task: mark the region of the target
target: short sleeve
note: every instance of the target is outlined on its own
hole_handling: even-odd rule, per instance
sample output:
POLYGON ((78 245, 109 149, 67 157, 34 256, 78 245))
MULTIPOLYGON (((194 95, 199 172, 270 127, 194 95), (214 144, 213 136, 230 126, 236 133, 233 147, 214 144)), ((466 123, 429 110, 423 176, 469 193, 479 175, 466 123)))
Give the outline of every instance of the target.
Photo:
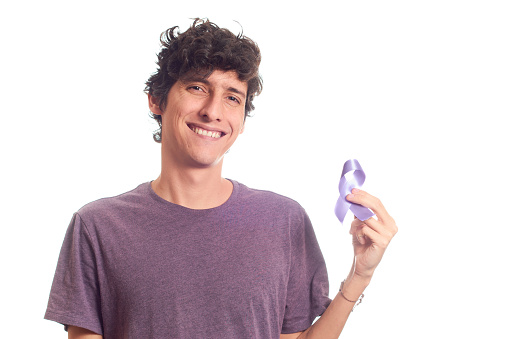
POLYGON ((303 210, 302 213, 300 223, 294 226, 291 245, 291 257, 290 274, 287 289, 287 296, 285 312, 282 329, 282 334, 293 333, 303 331, 311 326, 315 318, 323 314, 331 301, 328 296, 329 290, 327 271, 325 263, 309 218, 303 210))
POLYGON ((102 325, 100 305, 100 297, 97 270, 97 263, 93 248, 93 241, 85 225, 77 212, 73 217, 67 230, 60 254, 44 319, 55 321, 65 325, 71 325, 85 328, 102 335, 102 325))

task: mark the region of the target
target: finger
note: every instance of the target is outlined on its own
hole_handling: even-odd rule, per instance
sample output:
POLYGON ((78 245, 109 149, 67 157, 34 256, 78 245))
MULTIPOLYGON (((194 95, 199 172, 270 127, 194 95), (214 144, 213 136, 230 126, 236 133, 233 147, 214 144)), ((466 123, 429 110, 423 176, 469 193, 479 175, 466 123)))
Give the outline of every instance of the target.
POLYGON ((356 233, 359 228, 364 226, 366 225, 365 222, 359 219, 356 218, 352 221, 350 231, 349 233, 352 234, 356 233))
POLYGON ((350 202, 356 203, 371 209, 376 215, 379 219, 386 220, 390 218, 390 216, 382 203, 378 198, 373 196, 366 192, 359 189, 353 189, 351 194, 347 195, 346 199, 350 202))
POLYGON ((386 235, 387 236, 392 237, 398 232, 398 228, 394 220, 388 213, 385 219, 379 218, 379 220, 376 219, 372 217, 364 221, 363 223, 382 235, 386 235))
POLYGON ((366 226, 374 230, 374 231, 383 235, 389 236, 393 235, 392 224, 386 224, 382 221, 372 217, 364 221, 358 219, 354 219, 351 224, 350 234, 356 234, 359 228, 366 226))
POLYGON ((362 245, 364 245, 366 242, 365 236, 360 232, 356 233, 356 236, 357 242, 361 244, 362 245))
POLYGON ((397 233, 398 229, 393 218, 387 214, 385 220, 381 218, 377 219, 373 217, 363 221, 359 220, 361 219, 356 218, 352 221, 350 230, 350 234, 356 234, 359 228, 362 227, 367 226, 383 236, 387 236, 391 238, 397 233))
POLYGON ((363 227, 357 232, 356 236, 359 242, 364 245, 365 244, 367 239, 368 239, 374 244, 380 247, 386 249, 391 239, 392 238, 388 235, 384 235, 377 232, 369 227, 363 227))
POLYGON ((352 229, 351 234, 356 234, 363 228, 371 229, 374 232, 378 234, 383 237, 389 238, 389 239, 393 237, 394 233, 392 232, 390 228, 380 221, 379 221, 374 218, 370 218, 366 220, 365 220, 362 225, 355 227, 357 228, 353 230, 352 229))
POLYGON ((362 229, 366 227, 363 227, 356 230, 357 231, 353 234, 356 236, 352 237, 356 240, 356 242, 362 245, 364 245, 369 241, 371 241, 371 239, 367 236, 365 231, 362 229))
POLYGON ((381 222, 374 218, 369 218, 368 220, 362 221, 358 219, 352 221, 350 232, 350 234, 354 234, 355 233, 362 227, 369 227, 375 231, 375 232, 382 233, 380 234, 385 233, 384 230, 384 226, 381 222))
POLYGON ((356 218, 352 221, 351 225, 352 223, 352 226, 358 227, 359 226, 365 223, 364 222, 364 221, 361 220, 357 218, 356 218))

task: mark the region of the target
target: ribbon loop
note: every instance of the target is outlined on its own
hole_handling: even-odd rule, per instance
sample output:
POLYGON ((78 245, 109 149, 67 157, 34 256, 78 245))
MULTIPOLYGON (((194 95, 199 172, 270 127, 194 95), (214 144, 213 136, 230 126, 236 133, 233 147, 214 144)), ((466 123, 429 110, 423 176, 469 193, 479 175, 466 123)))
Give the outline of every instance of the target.
POLYGON ((339 191, 340 195, 335 206, 335 213, 340 222, 343 223, 345 216, 349 209, 356 217, 362 221, 366 220, 375 215, 370 209, 361 205, 349 202, 345 197, 350 194, 353 188, 361 188, 366 178, 365 174, 359 162, 355 159, 350 159, 345 162, 339 184, 339 191))

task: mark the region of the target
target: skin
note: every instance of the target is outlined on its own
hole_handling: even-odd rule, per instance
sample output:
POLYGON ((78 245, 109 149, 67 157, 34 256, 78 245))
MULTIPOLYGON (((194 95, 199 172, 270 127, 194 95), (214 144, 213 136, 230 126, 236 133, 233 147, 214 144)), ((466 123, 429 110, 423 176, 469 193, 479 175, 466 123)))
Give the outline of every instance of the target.
POLYGON ((244 129, 244 110, 247 92, 247 83, 239 80, 235 72, 214 71, 207 79, 197 77, 184 81, 178 81, 171 89, 168 95, 168 104, 163 111, 157 104, 157 100, 149 95, 149 107, 153 113, 162 116, 162 166, 161 175, 152 183, 152 187, 157 194, 169 201, 192 209, 205 209, 219 206, 229 198, 233 189, 232 183, 221 177, 223 157, 244 129), (215 138, 198 134, 193 131, 193 127, 221 133, 221 137, 215 138))
POLYGON ((86 329, 74 326, 69 326, 68 331, 68 338, 71 339, 99 339, 103 338, 103 336, 86 329))
MULTIPOLYGON (((224 203, 231 195, 233 188, 232 184, 221 176, 224 155, 244 129, 244 111, 247 89, 247 83, 240 81, 234 71, 225 72, 216 70, 207 79, 192 77, 184 81, 178 81, 171 89, 168 95, 167 106, 163 108, 159 107, 157 98, 148 95, 149 107, 153 113, 162 116, 162 166, 160 176, 152 182, 152 187, 157 194, 170 202, 194 209, 206 209, 216 207, 224 203), (219 138, 196 133, 196 128, 221 134, 219 138)), ((369 284, 376 268, 380 262, 387 247, 397 231, 397 226, 379 199, 362 190, 354 189, 347 199, 371 209, 377 216, 363 222, 355 218, 350 229, 354 253, 353 263, 343 287, 343 294, 350 300, 357 300, 369 284)), ((280 339, 307 338, 338 338, 355 303, 349 302, 339 292, 320 319, 304 332, 281 334, 280 339)), ((92 339, 103 337, 87 330, 74 327, 69 327, 69 338, 92 339)))

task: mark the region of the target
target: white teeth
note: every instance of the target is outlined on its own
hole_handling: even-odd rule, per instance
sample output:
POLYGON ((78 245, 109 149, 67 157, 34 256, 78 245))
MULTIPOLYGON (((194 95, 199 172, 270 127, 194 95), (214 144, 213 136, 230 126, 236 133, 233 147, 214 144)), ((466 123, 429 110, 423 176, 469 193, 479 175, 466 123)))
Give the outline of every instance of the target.
POLYGON ((220 138, 221 134, 220 132, 207 131, 200 128, 194 127, 191 129, 196 133, 200 135, 204 135, 210 137, 216 138, 220 138))

